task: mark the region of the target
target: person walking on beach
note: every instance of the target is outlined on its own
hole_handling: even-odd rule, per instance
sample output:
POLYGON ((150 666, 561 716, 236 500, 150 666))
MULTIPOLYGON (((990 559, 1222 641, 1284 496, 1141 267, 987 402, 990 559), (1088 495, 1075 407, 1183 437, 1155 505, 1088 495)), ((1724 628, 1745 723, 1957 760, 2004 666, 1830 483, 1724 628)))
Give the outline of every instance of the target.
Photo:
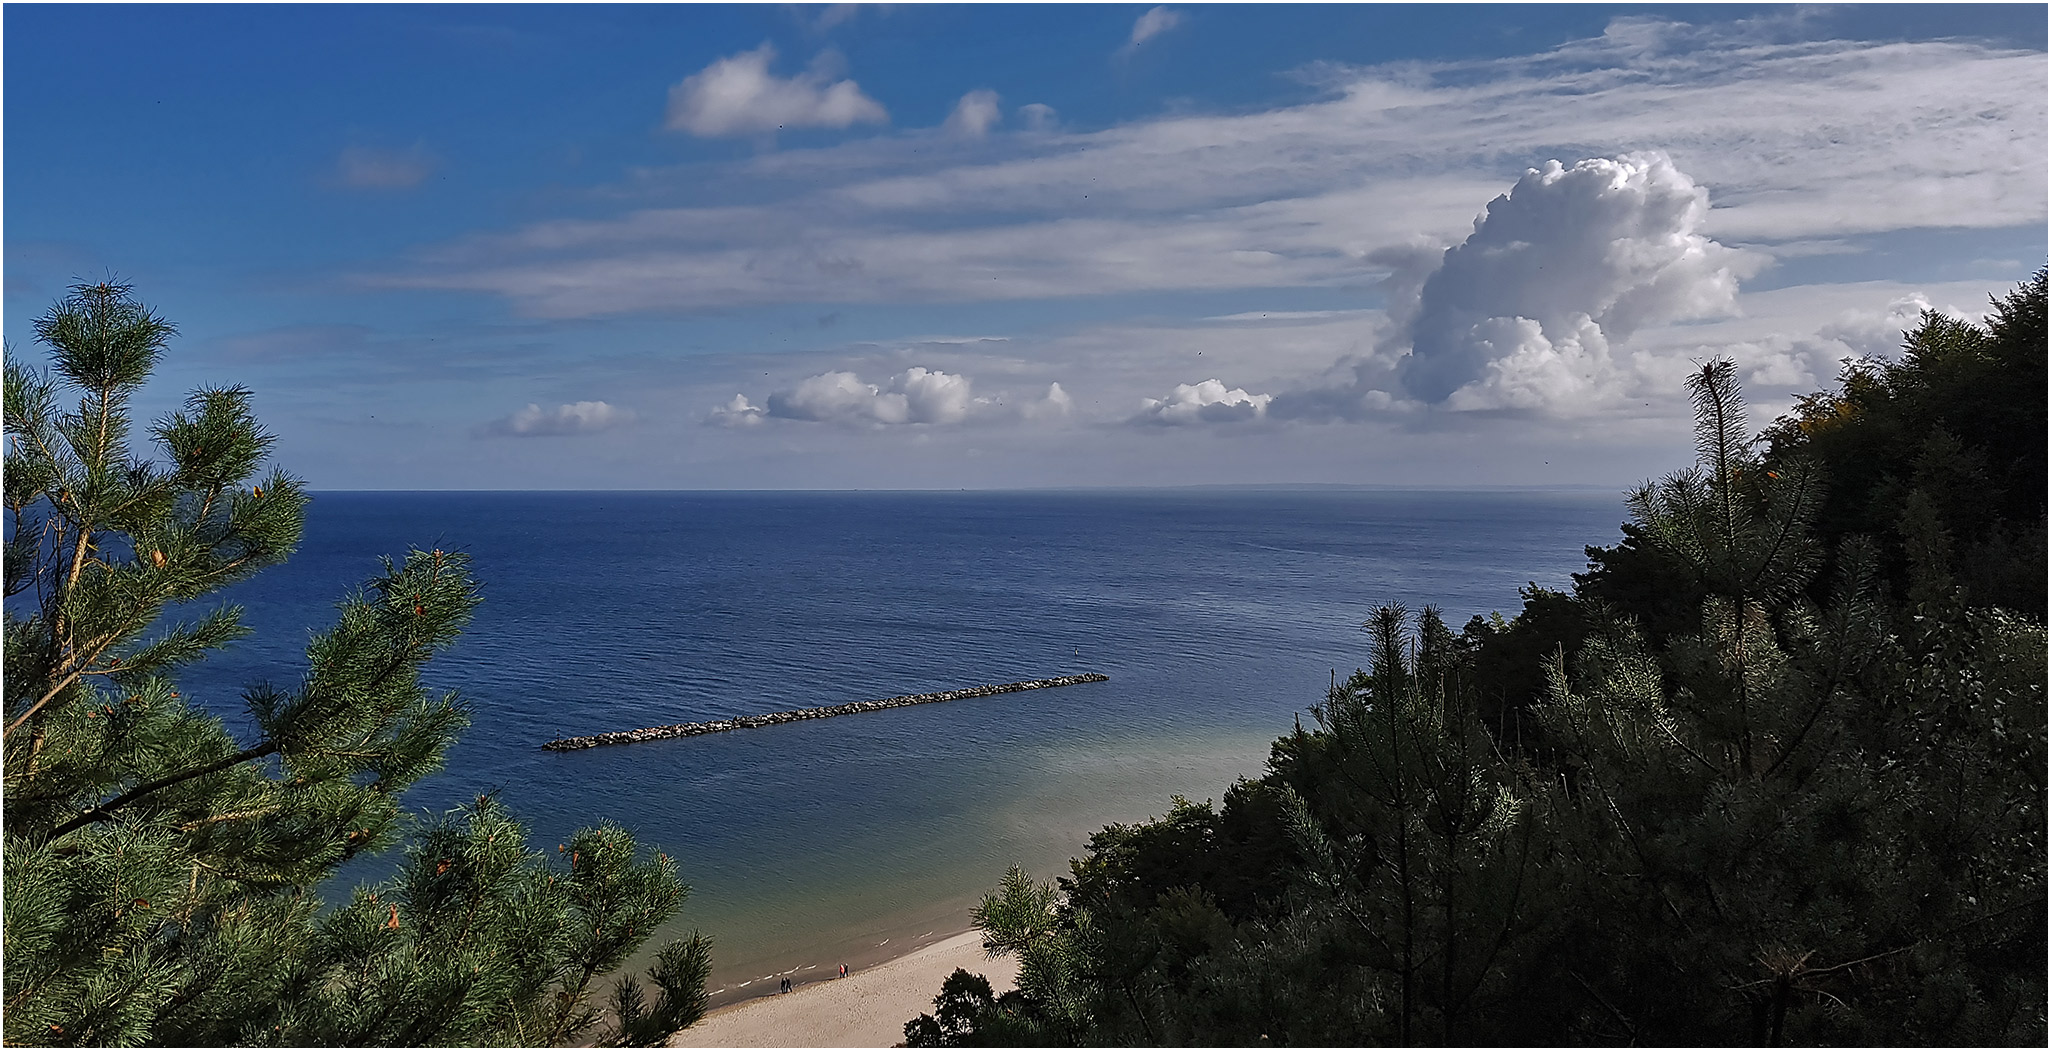
POLYGON ((845 979, 848 975, 848 968, 844 963, 839 966, 839 977, 845 979))

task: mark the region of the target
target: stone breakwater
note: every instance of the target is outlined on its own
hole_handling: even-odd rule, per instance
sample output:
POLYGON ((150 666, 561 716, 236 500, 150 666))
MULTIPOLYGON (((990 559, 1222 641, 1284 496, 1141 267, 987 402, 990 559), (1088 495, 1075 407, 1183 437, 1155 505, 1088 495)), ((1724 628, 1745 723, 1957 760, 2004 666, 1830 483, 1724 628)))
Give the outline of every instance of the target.
POLYGON ((1096 672, 1002 684, 976 686, 941 692, 899 696, 876 700, 779 712, 700 723, 683 723, 632 730, 556 739, 542 744, 542 749, 563 751, 723 732, 921 704, 989 696, 1006 693, 1086 683, 1108 681, 1108 676, 1096 672))

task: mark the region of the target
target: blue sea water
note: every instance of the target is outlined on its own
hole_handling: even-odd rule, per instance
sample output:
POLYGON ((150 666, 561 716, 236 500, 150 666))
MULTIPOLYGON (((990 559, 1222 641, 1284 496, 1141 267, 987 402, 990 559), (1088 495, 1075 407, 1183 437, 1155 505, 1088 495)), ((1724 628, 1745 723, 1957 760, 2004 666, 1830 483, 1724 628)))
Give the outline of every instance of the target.
MULTIPOLYGON (((990 493, 318 493, 303 543, 291 561, 231 591, 256 634, 188 674, 186 688, 238 724, 236 694, 251 681, 296 682, 309 634, 332 623, 335 602, 410 547, 465 550, 486 597, 464 639, 429 667, 430 686, 461 691, 475 716, 443 772, 413 788, 406 803, 432 813, 495 789, 549 850, 571 830, 609 817, 676 858, 695 892, 675 926, 714 935, 718 1000, 759 992, 773 973, 806 978, 964 930, 967 910, 1014 863, 1051 878, 1099 826, 1163 813, 1172 794, 1215 799, 1237 776, 1258 774, 1271 742, 1339 676, 1367 662, 1359 625, 1378 603, 1437 604, 1455 629, 1476 613, 1513 612, 1527 580, 1561 588, 1585 563, 1583 544, 1613 542, 1624 509, 1618 493, 1585 491, 1145 490, 990 493), (1110 681, 682 739, 561 754, 538 748, 551 738, 1081 672, 1102 671, 1110 681)), ((350 869, 348 880, 379 878, 389 860, 350 869)))

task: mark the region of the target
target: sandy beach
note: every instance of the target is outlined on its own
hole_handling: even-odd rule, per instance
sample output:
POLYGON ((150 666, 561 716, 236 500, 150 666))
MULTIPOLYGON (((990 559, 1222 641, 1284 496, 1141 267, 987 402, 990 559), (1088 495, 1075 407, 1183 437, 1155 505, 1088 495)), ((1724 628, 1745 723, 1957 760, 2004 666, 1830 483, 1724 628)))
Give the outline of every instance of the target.
POLYGON ((945 977, 960 967, 986 976, 997 994, 1013 987, 1017 969, 1016 957, 988 958, 981 947, 981 933, 968 931, 850 974, 847 979, 827 978, 798 985, 792 993, 766 996, 717 1009, 671 1043, 678 1047, 888 1047, 903 1043, 903 1024, 921 1013, 931 1013, 932 1001, 945 977))

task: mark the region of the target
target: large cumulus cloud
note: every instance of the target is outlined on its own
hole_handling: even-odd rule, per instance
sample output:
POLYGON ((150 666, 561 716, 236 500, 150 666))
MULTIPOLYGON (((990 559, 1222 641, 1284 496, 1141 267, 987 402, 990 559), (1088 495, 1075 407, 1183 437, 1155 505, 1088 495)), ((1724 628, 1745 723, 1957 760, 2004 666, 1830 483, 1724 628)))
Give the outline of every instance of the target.
POLYGON ((1424 282, 1404 336, 1411 349, 1397 370, 1404 393, 1426 403, 1449 403, 1453 408, 1544 407, 1593 396, 1617 380, 1610 345, 1648 324, 1729 313, 1734 307, 1739 282, 1764 261, 1716 243, 1701 232, 1709 211, 1708 194, 1660 152, 1583 160, 1568 168, 1556 161, 1526 172, 1511 191, 1492 200, 1466 240, 1446 251, 1441 264, 1424 282))
POLYGON ((1734 313, 1739 281, 1769 262, 1765 256, 1720 245, 1702 232, 1709 213, 1708 193, 1661 152, 1642 152, 1528 169, 1510 191, 1491 200, 1464 241, 1442 250, 1421 238, 1364 253, 1364 262, 1386 269, 1387 326, 1371 351, 1358 351, 1341 360, 1321 384, 1278 394, 1267 414, 1277 420, 1360 421, 1398 410, 1521 410, 1576 416, 1622 401, 1646 381, 1671 379, 1662 363, 1621 347, 1639 329, 1666 323, 1734 313))

